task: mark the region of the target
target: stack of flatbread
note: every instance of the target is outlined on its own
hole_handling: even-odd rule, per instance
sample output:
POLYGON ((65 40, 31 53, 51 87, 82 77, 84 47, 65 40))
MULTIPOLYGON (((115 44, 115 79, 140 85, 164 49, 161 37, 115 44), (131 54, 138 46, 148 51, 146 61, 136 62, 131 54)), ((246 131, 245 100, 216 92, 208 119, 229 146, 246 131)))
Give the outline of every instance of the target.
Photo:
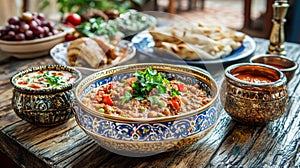
POLYGON ((196 24, 198 25, 186 24, 174 24, 174 25, 162 27, 152 27, 149 31, 152 36, 155 43, 155 48, 157 48, 171 53, 185 60, 209 60, 216 59, 224 57, 228 55, 233 51, 237 49, 242 46, 242 42, 245 37, 245 34, 231 29, 219 26, 196 24))
POLYGON ((92 38, 86 37, 82 37, 75 40, 70 43, 67 49, 67 55, 68 61, 71 66, 79 66, 95 68, 101 68, 107 65, 111 64, 116 61, 119 61, 125 57, 126 57, 126 51, 122 50, 121 52, 117 50, 115 45, 111 44, 107 39, 101 36, 96 36, 92 38))

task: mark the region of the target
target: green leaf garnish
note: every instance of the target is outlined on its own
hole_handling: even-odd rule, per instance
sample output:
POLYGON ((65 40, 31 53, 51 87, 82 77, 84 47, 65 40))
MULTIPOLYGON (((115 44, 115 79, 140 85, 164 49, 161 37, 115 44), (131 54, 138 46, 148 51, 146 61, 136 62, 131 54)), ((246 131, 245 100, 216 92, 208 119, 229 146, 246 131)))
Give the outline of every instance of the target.
POLYGON ((66 83, 64 82, 66 81, 62 81, 61 78, 62 77, 56 76, 51 76, 48 72, 44 74, 40 77, 44 77, 42 78, 46 79, 49 84, 49 86, 47 85, 48 87, 51 86, 60 86, 66 83))
POLYGON ((138 100, 142 100, 148 97, 148 93, 153 89, 155 88, 158 90, 158 94, 165 94, 167 91, 165 84, 169 84, 169 82, 167 78, 165 78, 163 74, 157 72, 157 70, 154 70, 150 67, 149 67, 143 71, 139 71, 134 74, 134 75, 137 79, 136 81, 132 83, 131 87, 133 88, 134 92, 133 97, 138 100))
POLYGON ((121 101, 120 104, 123 105, 131 99, 132 97, 131 93, 129 91, 125 91, 124 96, 123 96, 121 101))
POLYGON ((181 92, 180 91, 173 88, 171 88, 171 94, 170 94, 172 97, 177 95, 181 95, 181 92))
POLYGON ((160 101, 159 100, 156 96, 152 96, 148 97, 148 99, 149 100, 151 104, 157 104, 161 107, 165 107, 165 105, 160 101))
POLYGON ((103 36, 103 35, 107 36, 111 39, 113 39, 116 33, 119 32, 116 23, 112 22, 113 21, 106 22, 101 18, 90 18, 88 22, 81 23, 80 25, 76 27, 76 30, 81 33, 85 36, 90 37, 99 36, 103 36))

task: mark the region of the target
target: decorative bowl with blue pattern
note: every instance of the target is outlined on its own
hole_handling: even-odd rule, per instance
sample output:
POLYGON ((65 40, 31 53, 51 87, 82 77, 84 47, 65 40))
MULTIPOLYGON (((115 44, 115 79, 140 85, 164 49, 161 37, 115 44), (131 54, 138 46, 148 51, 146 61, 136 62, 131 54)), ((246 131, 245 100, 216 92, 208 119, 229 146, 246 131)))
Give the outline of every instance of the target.
POLYGON ((81 81, 76 88, 75 93, 75 99, 73 108, 75 115, 76 121, 83 131, 104 148, 112 152, 122 155, 134 157, 139 157, 152 155, 160 153, 179 149, 190 145, 196 142, 208 133, 213 128, 219 117, 221 109, 218 98, 219 90, 215 80, 205 71, 198 68, 196 69, 189 66, 154 63, 143 63, 141 64, 134 64, 115 67, 99 71, 90 75, 81 81), (98 112, 88 107, 82 102, 82 98, 92 89, 100 86, 112 81, 118 81, 122 79, 131 77, 137 71, 145 70, 149 66, 156 70, 167 74, 188 84, 198 84, 205 89, 212 99, 209 103, 196 110, 173 116, 150 118, 126 118, 98 112))

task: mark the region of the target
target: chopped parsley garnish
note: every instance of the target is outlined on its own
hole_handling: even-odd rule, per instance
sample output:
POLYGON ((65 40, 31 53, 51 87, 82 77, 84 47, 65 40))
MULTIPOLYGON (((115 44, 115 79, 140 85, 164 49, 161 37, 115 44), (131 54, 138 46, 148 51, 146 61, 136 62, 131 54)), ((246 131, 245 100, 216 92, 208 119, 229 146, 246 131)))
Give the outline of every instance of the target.
MULTIPOLYGON (((165 104, 160 101, 157 96, 161 96, 167 98, 169 93, 172 96, 181 95, 181 92, 177 89, 171 88, 171 91, 167 92, 167 88, 166 85, 170 84, 170 82, 164 75, 164 74, 157 72, 158 71, 151 68, 153 67, 149 67, 143 71, 137 71, 134 75, 136 79, 136 81, 132 82, 130 86, 133 90, 133 94, 132 95, 129 91, 125 91, 124 95, 121 99, 120 104, 123 105, 127 102, 130 101, 131 98, 135 98, 137 100, 142 100, 147 99, 149 100, 151 104, 157 104, 161 107, 165 107, 165 104), (149 95, 150 91, 154 90, 152 89, 156 89, 153 94, 149 95)), ((126 81, 124 85, 126 85, 130 82, 126 81)))
POLYGON ((180 91, 173 88, 171 88, 171 94, 170 94, 172 97, 177 95, 181 95, 181 92, 180 91))
POLYGON ((133 82, 131 86, 133 88, 134 92, 133 97, 138 100, 142 100, 148 97, 148 91, 149 93, 152 89, 156 88, 158 92, 158 94, 165 94, 167 91, 167 89, 165 85, 163 84, 168 84, 170 83, 167 78, 164 77, 163 74, 159 73, 155 70, 154 70, 150 67, 149 67, 144 71, 139 71, 135 73, 135 77, 137 78, 137 81, 133 82))
POLYGON ((44 74, 40 77, 42 77, 47 80, 47 81, 50 85, 51 86, 59 86, 65 84, 65 81, 63 81, 62 82, 61 77, 57 76, 48 75, 50 74, 48 72, 44 74))

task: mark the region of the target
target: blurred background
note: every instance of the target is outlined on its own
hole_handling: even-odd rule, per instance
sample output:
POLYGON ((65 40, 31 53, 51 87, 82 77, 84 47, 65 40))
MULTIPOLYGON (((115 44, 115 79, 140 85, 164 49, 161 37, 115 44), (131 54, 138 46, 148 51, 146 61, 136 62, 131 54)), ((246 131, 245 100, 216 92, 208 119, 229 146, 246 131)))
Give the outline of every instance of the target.
MULTIPOLYGON (((19 15, 24 11, 30 11, 43 12, 50 19, 55 20, 59 20, 63 17, 63 13, 75 12, 79 13, 87 9, 94 8, 100 8, 104 9, 111 8, 117 8, 120 10, 124 10, 132 8, 142 11, 160 11, 172 13, 183 17, 192 22, 198 22, 225 26, 237 30, 244 32, 253 37, 268 38, 272 27, 272 16, 273 12, 272 5, 275 0, 117 0, 113 1, 101 0, 78 0, 74 1, 62 0, 0 0, 1 4, 0 15, 0 25, 5 25, 8 18, 15 15, 19 15)), ((300 37, 298 29, 300 22, 296 19, 300 17, 300 11, 295 10, 300 7, 300 0, 289 0, 290 6, 286 18, 285 29, 286 41, 295 42, 300 43, 300 37)))

